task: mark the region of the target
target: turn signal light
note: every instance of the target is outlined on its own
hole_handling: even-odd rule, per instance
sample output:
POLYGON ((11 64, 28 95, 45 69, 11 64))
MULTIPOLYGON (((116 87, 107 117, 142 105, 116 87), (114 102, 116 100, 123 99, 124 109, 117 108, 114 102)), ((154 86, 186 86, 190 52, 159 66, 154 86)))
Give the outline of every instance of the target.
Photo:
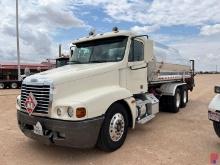
POLYGON ((82 118, 86 116, 86 109, 84 107, 80 107, 76 109, 76 117, 78 118, 82 118))

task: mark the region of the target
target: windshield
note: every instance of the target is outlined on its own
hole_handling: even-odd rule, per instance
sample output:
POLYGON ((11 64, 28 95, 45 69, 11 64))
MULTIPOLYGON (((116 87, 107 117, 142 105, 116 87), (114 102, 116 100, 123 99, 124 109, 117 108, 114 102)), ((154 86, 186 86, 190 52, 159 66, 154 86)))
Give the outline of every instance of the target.
POLYGON ((70 63, 94 63, 111 62, 115 62, 120 61, 123 59, 126 47, 127 39, 128 38, 124 36, 120 36, 120 37, 109 38, 96 40, 84 42, 82 43, 77 43, 74 48, 74 50, 71 50, 71 56, 70 63))

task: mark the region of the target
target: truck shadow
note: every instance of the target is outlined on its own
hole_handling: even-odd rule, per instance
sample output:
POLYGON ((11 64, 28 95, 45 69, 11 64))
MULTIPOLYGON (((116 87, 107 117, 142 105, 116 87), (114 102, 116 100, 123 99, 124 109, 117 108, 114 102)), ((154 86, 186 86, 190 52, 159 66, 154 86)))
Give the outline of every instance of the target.
MULTIPOLYGON (((150 133, 151 132, 151 128, 147 127, 143 127, 147 125, 138 125, 136 130, 129 129, 127 137, 124 145, 118 150, 114 152, 106 152, 101 150, 96 147, 88 149, 81 149, 71 148, 53 145, 46 145, 30 139, 27 140, 24 145, 27 150, 36 153, 37 157, 41 159, 42 160, 49 159, 53 160, 55 159, 58 164, 63 162, 64 160, 68 162, 74 161, 79 163, 80 162, 85 162, 89 164, 92 164, 97 161, 105 159, 117 154, 127 152, 128 148, 127 147, 132 144, 133 140, 138 138, 139 137, 144 137, 146 136, 146 132, 150 133)), ((132 147, 136 147, 134 146, 132 145, 132 147)))
POLYGON ((45 157, 58 158, 66 158, 76 160, 86 159, 89 157, 93 157, 94 160, 96 156, 99 157, 108 153, 103 151, 102 151, 97 148, 85 149, 78 149, 65 147, 53 145, 46 145, 33 140, 29 139, 26 147, 30 148, 35 151, 33 152, 41 153, 41 155, 45 157))

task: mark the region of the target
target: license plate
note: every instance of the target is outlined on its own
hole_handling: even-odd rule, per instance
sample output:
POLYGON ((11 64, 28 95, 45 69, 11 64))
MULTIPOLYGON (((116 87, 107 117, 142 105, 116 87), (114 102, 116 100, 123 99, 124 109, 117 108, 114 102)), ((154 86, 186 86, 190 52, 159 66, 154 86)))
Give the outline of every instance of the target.
POLYGON ((43 136, 43 130, 42 126, 40 122, 37 122, 35 126, 34 124, 34 133, 38 135, 43 136))
POLYGON ((208 114, 208 118, 213 121, 220 122, 220 113, 216 112, 209 111, 208 114))

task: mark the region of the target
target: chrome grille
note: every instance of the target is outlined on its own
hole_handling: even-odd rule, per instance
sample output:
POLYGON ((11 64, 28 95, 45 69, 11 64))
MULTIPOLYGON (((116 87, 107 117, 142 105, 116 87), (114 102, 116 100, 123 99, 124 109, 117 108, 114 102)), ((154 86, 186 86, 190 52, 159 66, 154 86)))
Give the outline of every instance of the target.
POLYGON ((48 114, 49 105, 50 101, 50 85, 30 85, 22 84, 21 91, 21 107, 25 112, 25 108, 26 109, 24 104, 26 100, 26 99, 29 95, 30 92, 32 92, 34 96, 37 101, 37 105, 33 112, 34 113, 39 113, 48 114))

